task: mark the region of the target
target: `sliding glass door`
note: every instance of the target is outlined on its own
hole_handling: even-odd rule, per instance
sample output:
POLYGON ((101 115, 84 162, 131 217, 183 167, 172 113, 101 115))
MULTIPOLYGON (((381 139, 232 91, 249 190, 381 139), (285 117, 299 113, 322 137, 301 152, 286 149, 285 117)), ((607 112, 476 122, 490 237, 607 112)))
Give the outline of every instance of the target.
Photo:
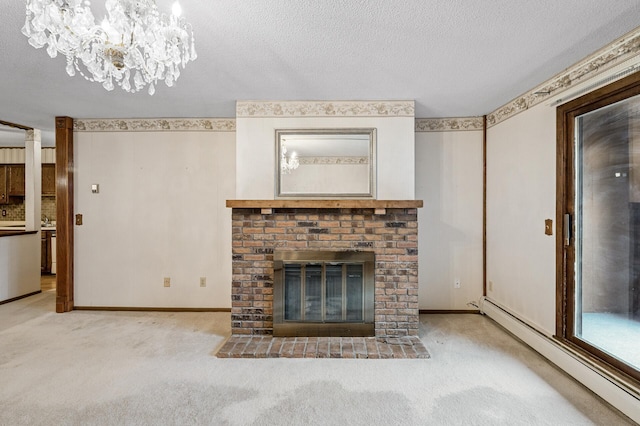
POLYGON ((563 124, 559 146, 564 153, 559 168, 559 196, 559 218, 562 223, 558 257, 563 277, 559 280, 560 310, 558 333, 565 340, 582 348, 600 360, 635 378, 640 378, 640 104, 640 78, 633 76, 559 108, 559 124, 563 124))

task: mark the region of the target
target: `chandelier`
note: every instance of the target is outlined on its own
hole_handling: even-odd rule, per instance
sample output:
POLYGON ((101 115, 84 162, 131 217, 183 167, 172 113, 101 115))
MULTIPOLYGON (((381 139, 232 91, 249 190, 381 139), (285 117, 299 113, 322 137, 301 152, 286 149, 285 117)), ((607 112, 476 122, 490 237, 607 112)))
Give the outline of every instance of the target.
POLYGON ((286 146, 282 145, 281 154, 280 167, 281 165, 281 172, 284 174, 290 174, 291 172, 299 167, 299 161, 296 153, 292 152, 288 158, 286 154, 287 152, 286 146))
POLYGON ((105 0, 106 15, 100 26, 95 23, 89 0, 26 0, 26 21, 21 32, 29 38, 29 44, 36 48, 46 47, 47 52, 52 59, 60 53, 66 57, 66 72, 73 77, 77 72, 89 81, 101 83, 106 90, 113 90, 115 83, 127 92, 139 92, 148 85, 148 93, 153 96, 158 80, 162 80, 171 88, 180 75, 180 67, 184 68, 188 62, 197 59, 191 25, 181 18, 181 9, 178 3, 174 3, 171 15, 160 14, 154 0, 105 0))

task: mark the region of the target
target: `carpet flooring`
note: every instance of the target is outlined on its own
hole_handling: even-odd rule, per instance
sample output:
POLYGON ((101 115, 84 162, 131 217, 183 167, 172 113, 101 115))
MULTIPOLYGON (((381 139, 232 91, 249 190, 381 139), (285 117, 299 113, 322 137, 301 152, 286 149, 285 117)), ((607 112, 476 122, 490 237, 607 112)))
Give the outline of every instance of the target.
POLYGON ((633 423, 485 317, 478 315, 421 315, 420 338, 431 355, 431 359, 221 359, 214 356, 231 332, 229 313, 121 312, 76 311, 65 314, 54 314, 55 292, 47 291, 0 307, 0 425, 483 425, 632 425, 633 423))

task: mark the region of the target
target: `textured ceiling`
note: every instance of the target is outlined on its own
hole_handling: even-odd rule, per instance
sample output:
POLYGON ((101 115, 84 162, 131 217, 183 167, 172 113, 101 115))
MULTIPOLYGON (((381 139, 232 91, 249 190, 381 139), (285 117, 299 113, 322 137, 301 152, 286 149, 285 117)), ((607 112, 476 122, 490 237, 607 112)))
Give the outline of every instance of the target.
MULTIPOLYGON (((76 118, 235 117, 235 100, 416 100, 416 117, 459 117, 487 114, 640 25, 640 0, 483 0, 349 0, 181 0, 183 15, 194 27, 198 60, 188 64, 174 88, 159 85, 154 96, 143 93, 130 94, 118 89, 108 93, 98 84, 88 82, 78 75, 72 78, 65 73, 65 58, 50 59, 45 50, 32 48, 20 31, 24 21, 24 0, 3 0, 0 4, 0 97, 0 119, 43 129, 43 144, 50 145, 55 115, 66 115, 76 118)), ((159 9, 169 11, 172 0, 157 0, 159 9)))

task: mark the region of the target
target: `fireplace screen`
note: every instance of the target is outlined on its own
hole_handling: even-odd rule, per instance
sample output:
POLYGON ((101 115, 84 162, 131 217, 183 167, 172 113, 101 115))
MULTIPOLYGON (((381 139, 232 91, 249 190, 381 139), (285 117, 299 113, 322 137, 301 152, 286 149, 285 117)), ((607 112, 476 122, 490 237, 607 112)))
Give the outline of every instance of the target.
POLYGON ((298 252, 283 251, 274 253, 275 272, 274 289, 274 336, 352 336, 373 335, 374 254, 367 252, 334 252, 330 251, 298 252))

